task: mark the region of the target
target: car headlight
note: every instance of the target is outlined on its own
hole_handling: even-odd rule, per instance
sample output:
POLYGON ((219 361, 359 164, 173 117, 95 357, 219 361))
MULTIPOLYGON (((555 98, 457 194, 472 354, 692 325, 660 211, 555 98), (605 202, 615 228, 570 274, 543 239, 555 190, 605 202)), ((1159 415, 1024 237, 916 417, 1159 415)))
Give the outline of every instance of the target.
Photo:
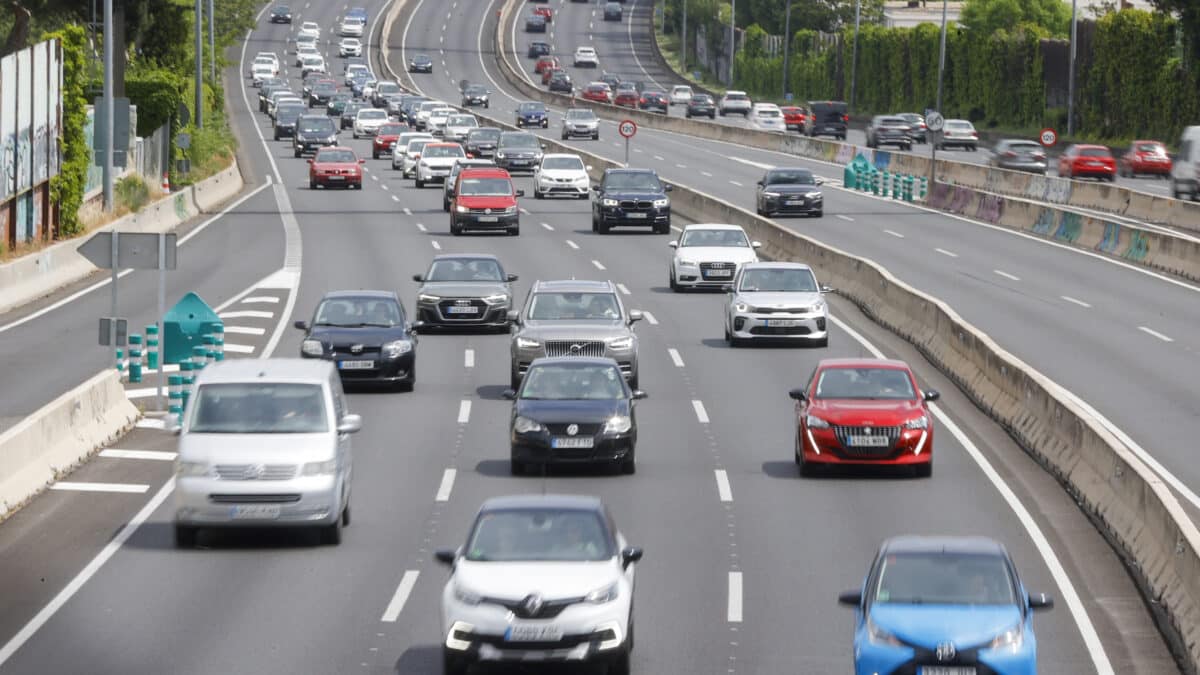
POLYGON ((483 298, 484 301, 489 304, 495 304, 507 302, 509 298, 508 294, 502 293, 495 294, 489 295, 483 298))
POLYGON ((198 477, 208 475, 209 471, 209 465, 202 462, 197 462, 179 461, 176 470, 178 476, 185 477, 198 477))
POLYGON ((823 419, 810 414, 805 419, 806 426, 812 429, 825 429, 830 428, 830 423, 823 419))
POLYGON ((326 143, 332 143, 330 144, 336 143, 337 137, 336 139, 336 135, 330 135, 332 136, 328 136, 325 140, 326 143))
POLYGON ((818 199, 822 198, 822 193, 818 191, 809 192, 804 195, 810 199, 818 199))
POLYGON ((404 354, 411 352, 413 348, 413 344, 410 340, 404 339, 384 343, 381 348, 381 352, 385 358, 396 358, 404 354))
POLYGON ((677 262, 678 266, 683 267, 695 268, 698 267, 698 263, 696 261, 684 260, 678 260, 677 262))
POLYGON ((996 636, 989 645, 990 649, 1006 648, 1010 648, 1014 651, 1019 650, 1023 644, 1024 632, 1022 623, 1018 623, 996 636))
POLYGON ((653 205, 656 208, 664 208, 670 205, 670 201, 667 197, 662 199, 658 199, 654 200, 653 205))
POLYGON ((602 200, 602 205, 606 207, 616 207, 619 202, 615 199, 606 198, 602 200))
POLYGON ((307 339, 302 342, 302 346, 301 348, 302 354, 310 356, 323 356, 323 345, 319 340, 311 339, 307 339))
POLYGON ((619 434, 628 432, 632 427, 632 421, 630 416, 622 415, 614 415, 607 420, 603 428, 603 433, 608 433, 619 434))
POLYGON ((531 419, 521 416, 517 416, 514 421, 514 430, 518 433, 530 433, 543 431, 544 429, 543 425, 531 419))
POLYGON ((336 458, 325 461, 313 462, 304 463, 302 471, 302 475, 306 476, 329 475, 336 473, 338 464, 338 460, 336 458))
POLYGON ((619 595, 619 584, 614 582, 607 586, 593 590, 585 596, 585 601, 594 604, 603 604, 615 600, 619 595))
POLYGON ((497 151, 495 156, 499 159, 503 159, 506 157, 506 153, 502 151, 497 151))
POLYGON ((504 214, 514 214, 518 212, 518 207, 514 205, 504 208, 504 214))
POLYGON ((741 313, 752 313, 756 311, 756 308, 744 301, 738 301, 734 307, 736 312, 741 313))
POLYGON ((453 591, 455 599, 465 604, 474 606, 479 604, 482 600, 482 596, 459 584, 455 584, 453 591))
POLYGON ((540 347, 541 345, 540 341, 523 337, 517 337, 516 342, 518 349, 534 349, 540 347))
POLYGON ((928 416, 922 415, 919 417, 908 420, 903 425, 905 429, 912 430, 923 430, 928 428, 928 416))
POLYGON ((901 642, 893 635, 876 624, 869 616, 866 623, 867 632, 869 641, 874 644, 883 644, 893 646, 903 646, 901 642))
POLYGON ((463 205, 457 205, 456 208, 456 212, 461 213, 467 213, 469 212, 469 208, 463 205))
POLYGON ((623 350, 630 349, 633 344, 633 337, 631 336, 622 337, 616 338, 608 342, 608 346, 612 349, 617 350, 623 350))
POLYGON ((763 196, 771 198, 776 198, 780 197, 780 193, 774 192, 764 191, 766 192, 762 192, 763 196))

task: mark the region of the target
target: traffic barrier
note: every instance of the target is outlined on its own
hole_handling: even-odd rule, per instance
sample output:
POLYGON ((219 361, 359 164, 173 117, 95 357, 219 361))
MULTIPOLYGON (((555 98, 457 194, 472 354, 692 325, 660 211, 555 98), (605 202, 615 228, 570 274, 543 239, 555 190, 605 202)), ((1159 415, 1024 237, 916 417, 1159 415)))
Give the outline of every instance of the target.
POLYGON ((178 421, 182 422, 183 402, 183 375, 170 375, 168 378, 168 414, 175 416, 178 421))
POLYGON ((159 332, 157 324, 148 324, 145 329, 146 336, 147 358, 148 368, 153 371, 157 370, 159 366, 159 340, 158 338, 159 332))
POLYGON ((138 383, 142 382, 143 357, 142 344, 142 336, 135 334, 129 336, 129 383, 138 383))

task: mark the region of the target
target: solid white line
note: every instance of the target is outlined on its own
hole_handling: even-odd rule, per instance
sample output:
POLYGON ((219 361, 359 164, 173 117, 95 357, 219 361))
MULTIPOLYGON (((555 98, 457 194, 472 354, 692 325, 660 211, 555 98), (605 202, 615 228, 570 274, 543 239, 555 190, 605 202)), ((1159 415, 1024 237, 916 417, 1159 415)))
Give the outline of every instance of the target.
POLYGON ((672 224, 671 229, 677 232, 682 232, 682 229, 677 226, 673 225, 672 224))
POLYGON ((1060 296, 1060 298, 1066 301, 1077 305, 1086 308, 1091 308, 1090 304, 1081 300, 1079 300, 1069 296, 1060 296))
POLYGON ((406 570, 398 586, 381 619, 384 622, 395 622, 398 618, 403 609, 419 575, 419 571, 415 570, 406 570))
POLYGON ((668 348, 668 352, 675 366, 681 368, 685 367, 685 364, 679 352, 674 348, 668 348))
POLYGON ((270 319, 274 317, 274 312, 255 310, 244 310, 242 311, 223 312, 218 314, 221 319, 244 318, 255 318, 270 319))
POLYGON ((742 622, 743 606, 743 572, 728 572, 728 585, 729 589, 728 594, 727 621, 733 623, 742 622))
POLYGON ((726 470, 720 469, 716 469, 715 474, 720 502, 733 502, 732 493, 726 470))
POLYGON ((729 157, 729 159, 760 169, 769 169, 773 168, 773 165, 759 162, 738 157, 729 157))
POLYGON ((547 223, 542 222, 544 223, 539 224, 544 228, 549 231, 554 231, 553 227, 547 223))
POLYGON ((224 346, 224 351, 232 353, 246 354, 253 353, 255 347, 246 345, 227 343, 224 346))
POLYGON ((144 493, 149 489, 149 485, 138 484, 59 481, 50 486, 51 490, 94 492, 117 493, 130 493, 139 494, 144 493))
POLYGON ((616 283, 617 287, 620 292, 625 295, 631 295, 631 293, 627 287, 622 283, 616 283))
POLYGON ((522 207, 518 209, 522 215, 529 215, 529 211, 523 207, 522 207))
POLYGON ((599 270, 606 270, 606 267, 597 260, 592 259, 591 263, 599 270))
POLYGON ((836 214, 836 217, 845 221, 852 222, 854 222, 854 219, 852 217, 841 214, 836 214))
POLYGON ((665 160, 662 156, 658 155, 653 155, 653 158, 657 161, 665 161, 665 160))
POLYGON ((699 423, 704 424, 708 424, 710 421, 702 401, 698 400, 692 400, 692 405, 699 423))
POLYGON ((437 241, 432 241, 431 243, 433 248, 438 249, 436 250, 441 250, 441 246, 439 242, 437 241))
POLYGON ((447 468, 444 472, 443 476, 435 497, 435 502, 447 502, 450 496, 456 476, 456 470, 452 468, 447 468))
POLYGON ((939 248, 934 248, 935 251, 947 256, 955 258, 960 257, 955 253, 954 252, 939 248))
POLYGON ((110 448, 103 450, 99 453, 99 457, 119 459, 138 459, 147 460, 170 461, 174 460, 177 456, 177 452, 164 451, 130 450, 110 448))
POLYGON ((235 326, 227 326, 223 329, 225 334, 235 334, 257 336, 262 336, 266 332, 264 328, 235 326))
POLYGON ((1140 326, 1137 328, 1141 331, 1159 339, 1165 342, 1174 342, 1174 340, 1168 336, 1160 332, 1154 330, 1150 328, 1144 326, 1140 326))
POLYGON ((738 181, 732 180, 727 181, 734 186, 742 187, 744 185, 738 181))
POLYGON ((576 243, 571 240, 566 240, 565 243, 570 247, 577 250, 580 248, 576 243))
POLYGON ((153 387, 143 388, 126 389, 125 394, 128 399, 135 399, 146 398, 156 396, 157 392, 157 389, 153 387))
POLYGON ((464 356, 464 367, 469 368, 473 368, 475 365, 475 353, 473 349, 467 348, 469 349, 465 349, 464 356))
POLYGON ((1006 278, 1015 281, 1020 281, 1020 278, 1014 275, 1001 270, 993 270, 995 274, 1006 278))
POLYGON ((277 304, 280 302, 280 298, 276 296, 250 296, 252 297, 247 297, 241 300, 241 303, 248 304, 277 304))
POLYGON ((658 320, 651 312, 643 310, 643 315, 646 321, 651 325, 658 325, 658 320))
POLYGON ((457 424, 465 424, 469 422, 471 407, 471 400, 461 400, 457 420, 457 424))

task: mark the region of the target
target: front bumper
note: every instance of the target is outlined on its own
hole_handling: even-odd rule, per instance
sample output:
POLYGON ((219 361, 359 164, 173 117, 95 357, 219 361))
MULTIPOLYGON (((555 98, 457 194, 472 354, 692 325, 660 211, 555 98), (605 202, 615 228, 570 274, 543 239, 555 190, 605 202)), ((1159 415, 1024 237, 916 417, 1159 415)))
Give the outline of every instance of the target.
POLYGON ((548 117, 540 116, 542 117, 530 117, 518 118, 515 125, 519 128, 531 126, 546 128, 548 125, 548 117))
POLYGON ((379 127, 377 126, 356 126, 353 132, 361 136, 373 136, 378 133, 379 127))
POLYGON ((766 339, 803 341, 814 341, 826 339, 828 335, 827 328, 828 324, 827 317, 823 312, 803 313, 777 313, 741 312, 733 311, 728 324, 731 336, 744 339, 766 339))
POLYGON ((451 313, 451 308, 457 306, 457 302, 468 298, 443 298, 437 302, 426 302, 422 301, 418 303, 418 318, 430 326, 447 327, 507 327, 509 323, 507 317, 510 306, 508 302, 489 304, 478 298, 470 298, 470 305, 477 311, 466 313, 451 313))
POLYGON ((231 527, 306 526, 332 524, 340 515, 340 486, 342 478, 336 475, 302 476, 280 481, 241 481, 221 480, 214 477, 182 476, 177 478, 174 493, 175 522, 182 525, 231 527), (254 513, 240 507, 250 506, 263 507, 254 513), (265 513, 275 506, 279 507, 277 513, 265 513))
POLYGON ((524 434, 510 433, 511 458, 518 461, 554 464, 583 464, 621 462, 633 455, 636 443, 636 431, 632 430, 624 434, 606 434, 596 433, 593 437, 593 447, 564 449, 551 447, 552 436, 546 431, 524 434))
POLYGON ((413 64, 409 64, 408 72, 417 73, 432 73, 432 64, 419 65, 413 64))
POLYGON ((771 197, 763 195, 763 210, 774 214, 801 214, 805 215, 823 212, 823 197, 810 198, 799 195, 781 195, 777 197, 771 197))
POLYGON ((277 138, 291 138, 295 136, 295 132, 296 130, 295 125, 287 125, 279 124, 275 126, 274 133, 277 138))
POLYGON ((911 430, 901 429, 899 437, 891 446, 883 448, 865 448, 851 449, 844 446, 838 439, 838 435, 834 428, 802 429, 801 449, 804 461, 811 464, 850 465, 897 465, 902 466, 925 465, 932 462, 934 430, 930 427, 924 430, 916 429, 911 430))
POLYGON ((465 148, 466 152, 478 158, 486 158, 493 157, 496 150, 494 145, 487 145, 481 146, 477 145, 475 146, 469 146, 465 148))
POLYGON ((1010 648, 965 650, 960 652, 953 662, 939 662, 932 650, 918 649, 908 646, 896 646, 876 644, 861 637, 855 641, 855 675, 921 675, 922 666, 949 668, 974 667, 976 675, 1036 675, 1036 644, 1032 635, 1027 633, 1022 647, 1014 651, 1010 648))
POLYGON ((519 226, 519 213, 509 214, 495 213, 491 214, 471 213, 460 213, 454 212, 451 218, 460 225, 463 230, 501 230, 519 226))
POLYGON ((293 150, 302 154, 317 152, 320 148, 327 147, 333 147, 337 143, 330 143, 322 141, 310 141, 296 140, 293 144, 293 150))
POLYGON ((568 125, 563 127, 562 133, 568 138, 575 137, 591 137, 598 134, 599 129, 598 125, 592 126, 584 126, 568 125))
POLYGON ((416 172, 418 180, 425 182, 444 182, 449 175, 451 167, 447 166, 425 166, 418 164, 416 172))
POLYGON ((563 630, 562 640, 547 643, 515 642, 504 639, 511 624, 509 609, 497 604, 483 603, 473 606, 466 605, 454 598, 452 585, 448 585, 442 596, 443 642, 445 653, 464 664, 483 662, 580 662, 605 663, 620 657, 627 649, 630 602, 624 597, 603 605, 571 604, 552 620, 541 620, 536 623, 552 623, 563 630))
POLYGON ((590 190, 587 182, 572 182, 568 183, 543 180, 538 182, 537 189, 545 196, 569 196, 578 198, 582 196, 587 196, 590 190))
POLYGON ((670 224, 670 206, 662 207, 651 207, 647 209, 628 209, 618 206, 612 207, 602 206, 600 210, 600 218, 603 223, 612 226, 648 226, 670 224))
POLYGON ((301 358, 322 358, 333 361, 343 382, 379 382, 383 383, 402 382, 410 382, 414 381, 415 347, 414 349, 393 359, 384 359, 378 351, 358 355, 340 354, 335 358, 310 356, 301 354, 301 358), (346 369, 344 364, 356 361, 371 361, 374 367, 346 369))
POLYGON ((511 171, 513 170, 532 171, 541 160, 534 156, 522 156, 516 157, 509 155, 501 157, 496 153, 494 160, 497 166, 511 171))

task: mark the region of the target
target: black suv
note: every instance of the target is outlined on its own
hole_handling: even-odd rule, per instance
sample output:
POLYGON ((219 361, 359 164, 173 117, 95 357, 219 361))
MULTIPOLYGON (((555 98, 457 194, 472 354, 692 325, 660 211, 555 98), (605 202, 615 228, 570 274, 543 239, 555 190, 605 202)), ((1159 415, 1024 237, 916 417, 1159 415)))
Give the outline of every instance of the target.
POLYGON ((279 140, 283 138, 295 136, 297 128, 297 124, 301 116, 307 112, 307 108, 303 104, 298 103, 281 106, 275 116, 273 132, 274 140, 279 140))
POLYGON ((592 204, 592 232, 606 233, 614 226, 650 226, 655 234, 669 234, 671 221, 670 200, 666 193, 672 191, 672 186, 663 184, 655 171, 648 169, 606 169, 600 184, 593 187, 595 194, 592 204))
POLYGON ((547 42, 541 41, 534 41, 529 44, 527 55, 528 58, 537 58, 551 53, 551 47, 547 42))
POLYGON ((500 128, 490 127, 480 127, 469 131, 463 144, 465 152, 473 157, 482 158, 488 158, 493 157, 502 132, 500 128))
POLYGON ((479 105, 485 108, 489 108, 489 99, 490 91, 482 85, 476 84, 468 84, 462 91, 462 99, 461 103, 462 107, 467 107, 479 105))
POLYGON ((322 106, 327 105, 330 100, 337 93, 337 88, 335 83, 331 81, 319 81, 313 84, 309 94, 309 103, 310 107, 322 106))
POLYGON ((338 131, 332 119, 325 115, 306 115, 300 117, 296 127, 293 145, 294 156, 299 157, 310 151, 314 153, 321 147, 329 147, 337 145, 337 137, 338 131))
POLYGON ((847 103, 840 101, 810 101, 808 105, 811 111, 813 120, 808 130, 808 136, 813 137, 825 135, 835 137, 839 140, 845 140, 848 126, 847 103))
POLYGON ((292 24, 292 16, 290 8, 285 5, 278 5, 271 10, 270 17, 270 23, 279 23, 292 24))

